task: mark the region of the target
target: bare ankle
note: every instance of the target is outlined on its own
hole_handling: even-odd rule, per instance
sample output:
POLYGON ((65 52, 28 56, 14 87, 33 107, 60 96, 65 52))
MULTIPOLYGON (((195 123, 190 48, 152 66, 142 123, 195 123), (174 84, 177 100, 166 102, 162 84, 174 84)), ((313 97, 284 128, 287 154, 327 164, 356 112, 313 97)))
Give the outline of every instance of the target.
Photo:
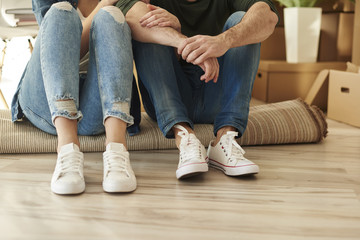
POLYGON ((117 118, 113 117, 107 117, 104 124, 105 126, 106 138, 105 142, 105 146, 107 146, 110 142, 119 143, 123 144, 127 149, 125 134, 126 136, 126 131, 127 123, 117 118))
POLYGON ((75 119, 68 119, 64 117, 56 117, 54 121, 58 137, 58 149, 57 147, 58 152, 60 151, 61 147, 72 142, 80 147, 80 143, 77 134, 77 120, 75 119))

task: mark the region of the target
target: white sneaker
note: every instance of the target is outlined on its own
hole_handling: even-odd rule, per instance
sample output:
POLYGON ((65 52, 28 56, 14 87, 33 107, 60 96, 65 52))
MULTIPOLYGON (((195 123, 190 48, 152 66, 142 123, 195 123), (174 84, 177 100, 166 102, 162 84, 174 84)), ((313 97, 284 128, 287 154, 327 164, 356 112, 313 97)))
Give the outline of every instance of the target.
POLYGON ((53 193, 60 194, 78 194, 84 192, 85 188, 85 183, 83 173, 83 153, 79 149, 78 145, 71 143, 61 147, 60 151, 58 155, 56 166, 52 177, 51 184, 51 189, 53 193))
POLYGON ((237 176, 249 174, 255 174, 259 172, 259 167, 254 163, 244 157, 245 151, 241 147, 236 141, 235 138, 239 133, 233 131, 229 131, 224 135, 222 136, 216 146, 212 147, 212 143, 211 141, 208 148, 208 152, 209 162, 210 166, 218 169, 223 171, 226 175, 233 176, 237 176))
POLYGON ((188 177, 204 172, 208 172, 208 167, 206 151, 204 147, 194 134, 189 133, 185 128, 180 125, 173 126, 181 130, 178 135, 182 137, 179 148, 180 152, 178 168, 176 172, 176 176, 178 179, 188 177))
POLYGON ((135 190, 137 186, 136 178, 131 166, 129 158, 129 153, 126 149, 123 144, 119 143, 110 143, 106 146, 106 150, 103 154, 104 173, 103 180, 103 187, 104 191, 112 193, 117 192, 131 192, 135 190))

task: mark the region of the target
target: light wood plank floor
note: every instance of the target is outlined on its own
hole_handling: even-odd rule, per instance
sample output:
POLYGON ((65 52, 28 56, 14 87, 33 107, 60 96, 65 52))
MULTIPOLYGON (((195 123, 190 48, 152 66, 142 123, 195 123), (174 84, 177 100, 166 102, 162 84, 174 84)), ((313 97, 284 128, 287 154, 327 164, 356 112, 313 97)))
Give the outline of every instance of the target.
POLYGON ((56 154, 12 155, 0 155, 0 240, 17 239, 37 240, 64 239, 173 239, 204 239, 208 240, 233 239, 274 239, 278 240, 305 239, 354 239, 360 240, 360 129, 329 120, 329 137, 321 144, 309 144, 245 147, 247 157, 260 165, 261 172, 254 177, 233 178, 213 169, 204 175, 184 181, 178 181, 175 177, 178 156, 176 150, 143 152, 131 152, 132 164, 138 178, 138 189, 132 194, 104 194, 101 186, 102 174, 102 153, 86 153, 85 173, 87 185, 85 194, 77 196, 59 196, 50 192, 50 182, 56 154))

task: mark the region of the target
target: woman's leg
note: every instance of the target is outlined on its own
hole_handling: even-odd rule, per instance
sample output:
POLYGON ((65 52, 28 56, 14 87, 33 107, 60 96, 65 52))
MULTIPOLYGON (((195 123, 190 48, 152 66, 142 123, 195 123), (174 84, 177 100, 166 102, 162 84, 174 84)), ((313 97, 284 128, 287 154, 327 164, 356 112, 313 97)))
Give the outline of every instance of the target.
POLYGON ((129 155, 126 146, 126 139, 125 137, 127 125, 133 124, 133 118, 130 114, 130 105, 132 85, 133 65, 132 59, 131 38, 130 30, 120 9, 110 6, 101 9, 94 17, 90 33, 90 55, 88 71, 88 75, 81 92, 80 108, 85 116, 79 124, 79 133, 84 134, 101 131, 105 125, 106 139, 106 150, 104 153, 104 174, 103 187, 106 192, 128 192, 136 190, 136 179, 130 164, 129 155))
MULTIPOLYGON (((121 11, 115 7, 109 6, 101 9, 96 15, 93 20, 90 35, 90 57, 87 77, 80 92, 80 109, 84 116, 78 126, 80 135, 92 135, 102 133, 106 127, 108 118, 115 118, 125 123, 124 126, 133 124, 133 118, 130 114, 130 105, 132 85, 133 68, 131 44, 131 35, 130 30, 121 11)), ((119 141, 114 138, 114 134, 111 129, 105 129, 107 136, 106 142, 119 141)), ((116 135, 125 135, 126 131, 121 127, 116 135)), ((122 140, 121 144, 127 144, 122 140)))
POLYGON ((79 77, 78 73, 80 42, 82 27, 80 20, 76 11, 68 2, 60 2, 53 5, 46 14, 42 22, 34 50, 23 78, 19 94, 19 103, 26 117, 37 127, 51 134, 58 134, 58 157, 57 162, 51 183, 51 188, 53 192, 60 194, 75 194, 83 192, 85 188, 83 172, 83 155, 79 149, 79 144, 77 136, 77 120, 81 118, 82 114, 78 110, 79 96, 79 77))
POLYGON ((74 120, 68 119, 64 117, 56 117, 54 121, 54 125, 55 125, 58 137, 58 143, 57 152, 59 153, 62 146, 67 145, 65 144, 73 143, 77 145, 78 146, 80 146, 80 144, 77 133, 77 120, 74 120))
POLYGON ((106 140, 105 145, 107 145, 112 142, 119 143, 123 144, 126 149, 127 149, 126 139, 125 135, 126 133, 127 123, 115 117, 108 117, 105 121, 104 126, 105 124, 106 136, 106 140))
POLYGON ((37 127, 51 134, 59 134, 58 148, 65 144, 72 142, 78 143, 76 127, 77 120, 81 118, 82 114, 77 110, 79 101, 78 96, 78 68, 81 31, 81 24, 77 14, 70 4, 63 2, 53 5, 47 13, 42 23, 33 53, 24 75, 19 95, 19 101, 26 117, 37 127))

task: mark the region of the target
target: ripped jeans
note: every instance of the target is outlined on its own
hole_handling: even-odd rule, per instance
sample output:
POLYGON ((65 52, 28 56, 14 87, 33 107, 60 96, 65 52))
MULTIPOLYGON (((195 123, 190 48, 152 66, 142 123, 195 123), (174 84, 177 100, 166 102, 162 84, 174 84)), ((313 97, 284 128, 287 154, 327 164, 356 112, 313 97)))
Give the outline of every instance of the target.
POLYGON ((93 135, 100 134, 105 131, 103 123, 107 117, 115 117, 129 124, 133 124, 133 118, 130 114, 130 106, 133 70, 131 39, 131 32, 122 13, 118 8, 111 6, 102 8, 94 17, 90 31, 89 61, 87 74, 79 75, 80 44, 82 31, 82 24, 76 10, 67 2, 61 2, 53 5, 46 14, 41 23, 39 32, 31 58, 24 72, 12 102, 12 121, 20 120, 24 116, 34 125, 45 132, 56 135, 56 129, 54 125, 54 118, 61 117, 78 120, 78 135, 93 135))

